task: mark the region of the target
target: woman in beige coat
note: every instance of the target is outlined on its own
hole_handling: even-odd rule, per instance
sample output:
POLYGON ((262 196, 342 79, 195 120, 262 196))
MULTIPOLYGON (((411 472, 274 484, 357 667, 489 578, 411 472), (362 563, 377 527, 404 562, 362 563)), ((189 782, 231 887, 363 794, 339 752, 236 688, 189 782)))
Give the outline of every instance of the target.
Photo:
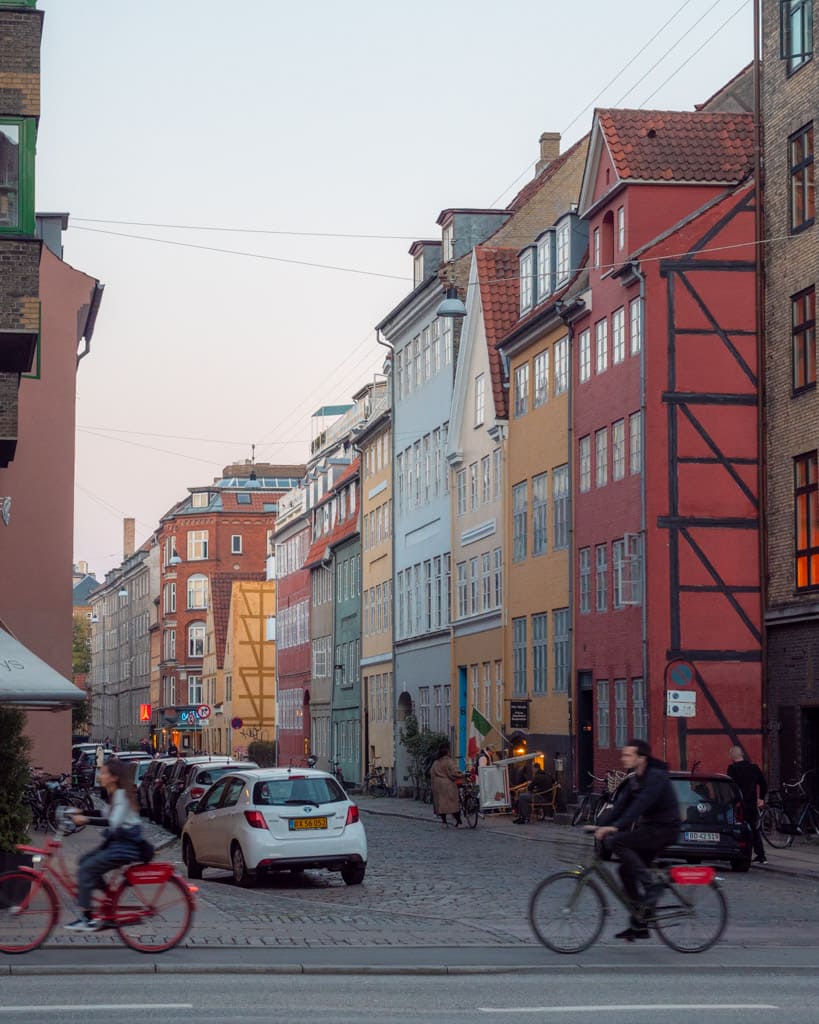
POLYGON ((437 759, 433 762, 430 771, 433 804, 435 813, 440 816, 443 825, 447 827, 447 815, 452 814, 455 820, 455 827, 460 826, 461 822, 459 795, 458 787, 456 782, 462 775, 451 755, 451 746, 447 743, 442 745, 439 750, 437 759))

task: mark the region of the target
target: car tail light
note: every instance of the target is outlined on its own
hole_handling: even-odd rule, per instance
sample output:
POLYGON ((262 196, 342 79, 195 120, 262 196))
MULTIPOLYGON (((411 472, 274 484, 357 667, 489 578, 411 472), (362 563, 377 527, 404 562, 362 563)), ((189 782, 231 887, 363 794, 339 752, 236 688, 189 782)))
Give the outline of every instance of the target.
POLYGON ((267 823, 262 812, 255 810, 250 811, 245 811, 244 815, 247 821, 252 828, 263 829, 267 829, 267 823))
POLYGON ((197 800, 201 798, 205 791, 205 787, 193 787, 190 792, 190 796, 191 800, 197 800))
POLYGON ((350 825, 359 821, 359 810, 356 804, 351 804, 348 809, 345 825, 350 825))
POLYGON ((741 801, 737 801, 735 805, 735 822, 740 823, 745 822, 745 814, 743 805, 741 801))

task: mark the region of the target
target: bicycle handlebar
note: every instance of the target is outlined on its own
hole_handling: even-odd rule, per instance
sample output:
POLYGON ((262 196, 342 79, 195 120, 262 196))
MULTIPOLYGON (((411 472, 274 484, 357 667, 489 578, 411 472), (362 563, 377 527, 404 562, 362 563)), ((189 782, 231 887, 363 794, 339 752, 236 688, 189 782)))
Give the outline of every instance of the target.
POLYGON ((816 771, 815 767, 805 771, 799 780, 791 783, 782 781, 782 785, 784 788, 793 789, 803 786, 804 782, 808 775, 816 771))

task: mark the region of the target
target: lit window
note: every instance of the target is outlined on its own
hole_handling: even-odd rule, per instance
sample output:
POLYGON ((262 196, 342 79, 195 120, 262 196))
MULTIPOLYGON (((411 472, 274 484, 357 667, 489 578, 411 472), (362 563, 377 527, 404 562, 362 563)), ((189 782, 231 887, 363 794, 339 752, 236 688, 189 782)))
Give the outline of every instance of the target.
POLYGON ((795 459, 795 494, 796 528, 795 546, 796 560, 796 585, 799 590, 819 586, 819 472, 817 466, 817 453, 813 452, 795 459))

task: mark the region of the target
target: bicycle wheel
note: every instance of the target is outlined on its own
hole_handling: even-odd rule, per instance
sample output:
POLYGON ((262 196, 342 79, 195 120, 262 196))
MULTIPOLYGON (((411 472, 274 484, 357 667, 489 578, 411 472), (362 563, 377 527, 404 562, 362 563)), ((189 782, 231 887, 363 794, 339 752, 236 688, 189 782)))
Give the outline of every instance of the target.
POLYGON ((51 884, 46 880, 21 871, 0 875, 0 951, 12 954, 23 953, 36 949, 46 940, 57 920, 59 912, 58 898, 51 884))
POLYGON ((783 830, 783 826, 788 829, 793 827, 789 817, 783 808, 775 806, 765 806, 762 812, 760 820, 760 830, 764 839, 770 846, 780 849, 789 848, 793 843, 794 833, 783 830))
POLYGON ((550 875, 536 887, 530 898, 528 911, 530 923, 539 941, 554 952, 567 954, 582 952, 591 946, 599 937, 603 928, 606 909, 605 898, 595 881, 577 872, 565 871, 550 875))
POLYGON ((137 951, 147 953, 161 952, 173 948, 184 938, 190 927, 193 914, 193 900, 188 887, 181 878, 173 874, 158 882, 126 880, 114 896, 113 915, 114 925, 125 944, 137 951))
POLYGON ((655 927, 662 941, 671 948, 681 953, 696 953, 706 951, 719 940, 727 924, 727 905, 721 889, 714 881, 706 885, 687 885, 675 883, 666 887, 661 895, 653 912, 653 919, 647 922, 655 927))
POLYGON ((590 795, 586 794, 581 801, 574 813, 570 825, 575 826, 581 823, 589 820, 590 814, 590 795))
POLYGON ((476 796, 469 794, 464 797, 463 804, 463 811, 464 817, 470 829, 477 828, 479 813, 479 802, 476 796))

